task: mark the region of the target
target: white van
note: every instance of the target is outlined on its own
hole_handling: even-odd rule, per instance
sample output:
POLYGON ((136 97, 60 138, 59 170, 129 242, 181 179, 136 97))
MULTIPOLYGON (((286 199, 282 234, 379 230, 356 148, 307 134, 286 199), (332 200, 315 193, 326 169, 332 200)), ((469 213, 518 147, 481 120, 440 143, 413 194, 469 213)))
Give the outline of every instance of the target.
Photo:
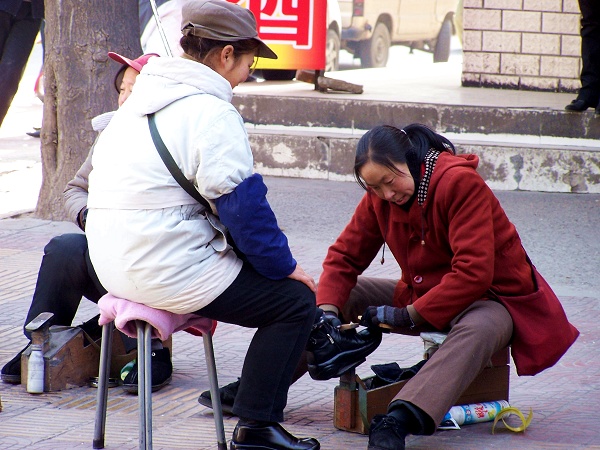
POLYGON ((339 0, 342 21, 342 47, 360 59, 362 67, 386 67, 390 46, 398 44, 433 52, 434 62, 445 62, 449 59, 451 38, 454 31, 453 17, 457 10, 459 0, 339 0))

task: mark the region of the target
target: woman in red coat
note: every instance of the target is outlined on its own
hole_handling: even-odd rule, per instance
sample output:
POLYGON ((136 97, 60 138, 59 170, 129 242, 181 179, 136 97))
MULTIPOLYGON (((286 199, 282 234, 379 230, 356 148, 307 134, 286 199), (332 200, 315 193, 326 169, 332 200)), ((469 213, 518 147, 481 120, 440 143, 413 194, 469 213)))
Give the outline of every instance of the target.
MULTIPOLYGON (((351 220, 327 254, 317 293, 317 303, 322 309, 343 315, 344 319, 356 321, 362 312, 362 324, 371 327, 386 323, 400 333, 416 335, 422 331, 440 330, 448 333, 444 344, 405 386, 389 406, 387 415, 375 416, 370 428, 369 449, 403 449, 407 434, 432 434, 448 410, 488 362, 493 354, 509 345, 514 338, 512 317, 500 301, 492 301, 500 296, 514 297, 534 294, 537 290, 532 267, 514 225, 510 222, 495 196, 476 171, 478 157, 474 155, 456 155, 452 142, 423 125, 414 124, 401 129, 390 126, 378 126, 366 133, 358 143, 354 172, 358 182, 366 191, 351 220), (383 245, 382 264, 387 247, 401 267, 401 280, 368 278, 359 276, 372 262, 383 245)), ((577 333, 562 314, 556 325, 569 327, 558 353, 544 358, 541 367, 521 369, 532 374, 554 364, 577 337, 577 333)))

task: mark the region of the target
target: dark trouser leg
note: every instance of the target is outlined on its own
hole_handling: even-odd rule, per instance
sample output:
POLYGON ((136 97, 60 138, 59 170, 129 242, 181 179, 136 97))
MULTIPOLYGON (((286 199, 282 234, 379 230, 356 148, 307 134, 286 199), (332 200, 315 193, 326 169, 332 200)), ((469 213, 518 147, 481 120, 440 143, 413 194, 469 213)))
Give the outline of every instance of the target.
POLYGON ((415 406, 429 417, 422 434, 432 434, 444 416, 480 372, 489 362, 493 354, 507 346, 512 336, 513 326, 512 320, 506 309, 499 303, 489 300, 482 300, 474 303, 452 321, 451 328, 445 341, 415 376, 411 378, 394 399, 389 407, 394 408, 394 402, 400 400, 415 406))
POLYGON ((588 103, 596 106, 600 99, 600 3, 596 0, 579 0, 579 3, 582 15, 581 26, 581 32, 582 46, 581 50, 582 62, 582 69, 580 77, 582 86, 578 95, 578 99, 584 100, 588 103))
POLYGON ((17 90, 41 24, 41 20, 31 18, 31 3, 23 2, 17 16, 13 17, 4 12, 0 12, 0 30, 7 30, 0 33, 0 79, 0 125, 1 125, 17 90))
POLYGON ((220 321, 257 329, 251 342, 245 359, 239 388, 233 410, 234 414, 240 417, 262 421, 279 422, 283 421, 283 410, 287 402, 287 395, 292 376, 307 342, 310 331, 315 319, 316 311, 314 293, 303 283, 290 279, 270 280, 256 273, 248 264, 244 264, 241 272, 229 288, 211 303, 197 312, 197 314, 220 321))
MULTIPOLYGON (((87 245, 86 235, 73 233, 55 237, 46 245, 31 305, 25 323, 26 324, 43 312, 52 312, 54 316, 50 325, 71 325, 82 297, 84 296, 94 302, 107 292, 101 287, 95 284, 88 271, 88 265, 86 261, 87 245)), ((28 332, 23 331, 27 337, 31 338, 28 332)))

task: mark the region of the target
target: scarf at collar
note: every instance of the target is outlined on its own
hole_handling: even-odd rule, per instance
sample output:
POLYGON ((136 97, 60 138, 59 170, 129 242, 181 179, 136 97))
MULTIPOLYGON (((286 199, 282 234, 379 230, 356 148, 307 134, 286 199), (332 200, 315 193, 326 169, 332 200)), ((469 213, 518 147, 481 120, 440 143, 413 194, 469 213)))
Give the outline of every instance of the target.
POLYGON ((428 191, 430 181, 432 173, 440 153, 437 149, 431 148, 426 155, 424 159, 425 167, 425 172, 419 184, 417 194, 417 200, 419 205, 422 206, 426 199, 428 191))

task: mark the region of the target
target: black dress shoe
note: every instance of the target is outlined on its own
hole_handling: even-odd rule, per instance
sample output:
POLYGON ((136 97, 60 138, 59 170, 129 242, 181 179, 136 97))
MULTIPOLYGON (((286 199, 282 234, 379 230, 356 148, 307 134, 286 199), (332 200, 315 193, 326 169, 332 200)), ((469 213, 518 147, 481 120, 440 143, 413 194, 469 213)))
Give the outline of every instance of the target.
POLYGON ((405 439, 408 433, 405 429, 402 423, 392 416, 379 414, 374 416, 370 425, 368 446, 368 450, 405 450, 405 439))
MULTIPOLYGON (((238 380, 220 388, 219 389, 219 394, 223 413, 233 415, 233 406, 237 393, 239 389, 240 381, 239 377, 238 380)), ((199 403, 207 407, 212 408, 212 400, 210 390, 208 390, 201 393, 198 399, 199 403)))
POLYGON ((235 427, 230 445, 230 450, 255 450, 259 449, 266 450, 316 450, 320 449, 320 444, 315 438, 297 438, 288 432, 279 423, 265 423, 261 425, 256 425, 242 424, 241 421, 235 427))
POLYGON ((23 353, 29 346, 29 343, 16 355, 7 363, 2 367, 1 372, 1 378, 3 382, 11 384, 21 384, 21 357, 23 353))
POLYGON ((313 380, 326 380, 337 377, 346 372, 356 367, 365 361, 366 356, 372 353, 381 343, 382 333, 377 329, 365 329, 359 332, 354 329, 341 331, 322 318, 314 325, 306 348, 307 352, 308 372, 313 380))
MULTIPOLYGON (((161 389, 168 384, 169 384, 172 378, 172 364, 169 348, 162 348, 164 349, 152 350, 151 353, 151 368, 152 392, 155 392, 161 389)), ((138 372, 137 361, 134 366, 129 372, 123 381, 123 387, 125 391, 134 394, 138 394, 138 372)))
POLYGON ((581 112, 586 110, 590 107, 595 107, 596 105, 582 99, 574 99, 570 104, 565 107, 565 110, 572 111, 581 112))

